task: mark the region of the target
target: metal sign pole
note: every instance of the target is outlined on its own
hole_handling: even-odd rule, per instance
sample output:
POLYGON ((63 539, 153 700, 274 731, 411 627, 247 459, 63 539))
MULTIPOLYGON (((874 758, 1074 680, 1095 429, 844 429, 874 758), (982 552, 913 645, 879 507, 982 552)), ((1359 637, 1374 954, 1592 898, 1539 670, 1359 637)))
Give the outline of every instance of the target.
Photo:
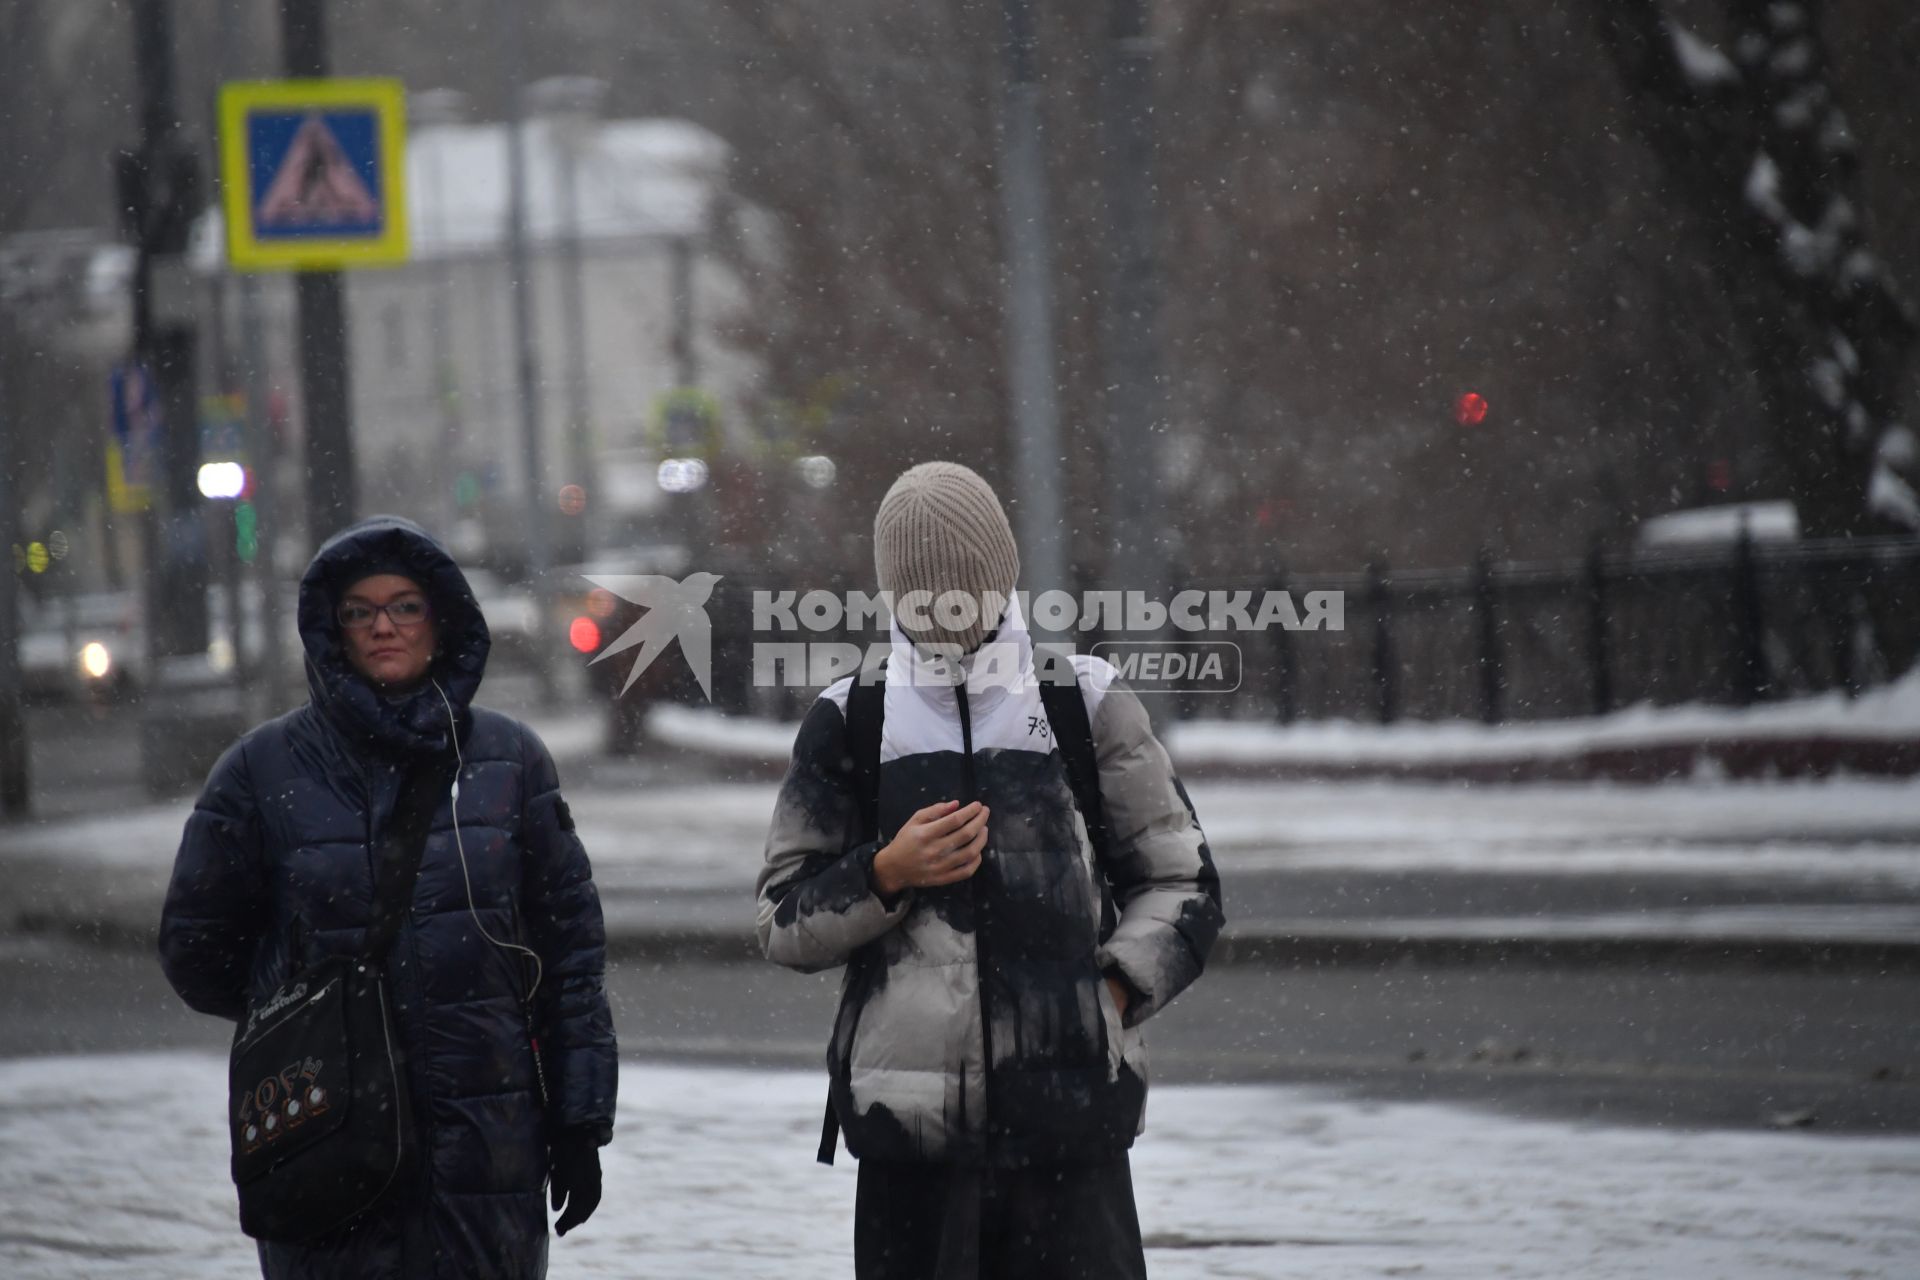
POLYGON ((9 429, 4 384, 0 384, 0 815, 17 818, 30 812, 30 765, 18 653, 18 574, 12 552, 18 535, 12 442, 18 434, 9 429))
MULTIPOLYGON (((354 517, 358 507, 357 479, 352 422, 351 374, 348 357, 347 326, 341 275, 338 270, 303 270, 297 278, 299 340, 304 410, 308 541, 315 546, 354 517)), ((281 0, 285 71, 289 77, 318 79, 327 75, 327 54, 323 0, 281 0)))

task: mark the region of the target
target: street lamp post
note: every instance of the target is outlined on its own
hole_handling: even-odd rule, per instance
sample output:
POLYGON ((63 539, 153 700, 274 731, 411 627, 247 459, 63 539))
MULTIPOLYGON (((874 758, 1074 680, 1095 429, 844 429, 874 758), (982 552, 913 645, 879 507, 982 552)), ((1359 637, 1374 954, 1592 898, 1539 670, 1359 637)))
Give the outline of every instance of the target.
POLYGON ((1014 512, 1027 587, 1034 592, 1068 588, 1061 530, 1060 457, 1052 316, 1053 296, 1048 203, 1040 110, 1041 88, 1036 76, 1034 12, 1031 0, 1004 0, 1005 97, 1000 141, 1001 195, 1006 264, 1006 334, 1015 452, 1014 512))
MULTIPOLYGON (((523 465, 528 582, 544 620, 549 613, 552 556, 547 479, 542 434, 538 352, 532 327, 531 262, 528 240, 524 62, 524 5, 517 0, 497 0, 496 11, 507 100, 508 194, 508 274, 514 336, 523 465)), ((535 668, 543 699, 554 694, 553 675, 546 661, 536 659, 535 668)))
POLYGON ((567 482, 589 489, 587 506, 568 517, 576 522, 566 540, 572 550, 584 555, 586 525, 599 494, 592 492, 592 404, 583 266, 583 246, 579 187, 581 153, 589 148, 609 86, 595 77, 569 75, 545 78, 528 87, 528 97, 535 111, 551 127, 559 164, 561 322, 564 330, 565 388, 567 411, 566 450, 567 482))
POLYGON ((1106 134, 1106 229, 1109 288, 1102 309, 1107 391, 1108 550, 1108 586, 1157 595, 1168 587, 1166 555, 1157 538, 1165 529, 1159 460, 1166 405, 1159 338, 1159 278, 1153 210, 1152 42, 1147 29, 1147 0, 1111 0, 1109 56, 1103 117, 1106 134))
POLYGON ((439 447, 433 451, 433 474, 443 529, 451 531, 461 515, 456 489, 462 462, 461 416, 457 404, 459 386, 452 332, 453 267, 448 223, 443 139, 428 140, 425 130, 459 123, 466 118, 467 97, 459 90, 442 87, 408 95, 409 118, 416 131, 413 146, 425 155, 424 207, 416 225, 424 231, 421 256, 429 260, 433 365, 429 385, 440 432, 439 447))

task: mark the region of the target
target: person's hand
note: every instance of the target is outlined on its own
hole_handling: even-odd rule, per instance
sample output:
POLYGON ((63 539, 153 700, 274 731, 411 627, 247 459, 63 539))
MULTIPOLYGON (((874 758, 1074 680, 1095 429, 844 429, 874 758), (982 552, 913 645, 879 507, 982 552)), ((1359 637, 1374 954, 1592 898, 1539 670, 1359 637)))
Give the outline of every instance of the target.
POLYGON ((1115 1007, 1123 1023, 1130 1001, 1127 985, 1114 975, 1108 974, 1104 979, 1111 993, 1115 1007))
POLYGON ((578 1129, 561 1130, 552 1142, 550 1153, 550 1201, 552 1209, 560 1215, 555 1224, 556 1234, 562 1236, 586 1221, 596 1209, 602 1197, 602 1177, 596 1137, 589 1131, 578 1129))
POLYGON ((978 800, 962 808, 956 800, 933 804, 914 813, 873 860, 873 886, 884 897, 893 897, 908 887, 921 888, 956 883, 973 875, 980 865, 986 841, 989 810, 978 800))

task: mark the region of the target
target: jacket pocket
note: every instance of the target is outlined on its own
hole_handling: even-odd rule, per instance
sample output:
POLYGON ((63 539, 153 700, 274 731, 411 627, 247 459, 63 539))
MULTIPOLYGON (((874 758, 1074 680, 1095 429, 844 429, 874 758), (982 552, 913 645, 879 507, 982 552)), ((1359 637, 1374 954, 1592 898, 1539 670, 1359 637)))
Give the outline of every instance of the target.
POLYGON ((1146 1074, 1145 1047, 1140 1028, 1125 1028, 1110 986, 1103 974, 1096 974, 1096 995, 1103 1021, 1108 1080, 1117 1079, 1122 1065, 1126 1065, 1144 1081, 1146 1074))

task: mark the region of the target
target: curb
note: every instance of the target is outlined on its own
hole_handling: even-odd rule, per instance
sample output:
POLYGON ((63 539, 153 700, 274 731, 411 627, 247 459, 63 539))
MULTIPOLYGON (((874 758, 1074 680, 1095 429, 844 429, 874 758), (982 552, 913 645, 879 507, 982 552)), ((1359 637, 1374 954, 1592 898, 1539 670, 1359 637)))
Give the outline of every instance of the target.
POLYGON ((1754 970, 1845 973, 1920 973, 1920 940, 1803 938, 1755 936, 1704 937, 1681 934, 1598 935, 1558 938, 1533 935, 1405 934, 1363 929, 1338 933, 1323 928, 1312 933, 1229 932, 1222 935, 1209 959, 1209 965, 1287 968, 1343 967, 1384 968, 1399 965, 1439 968, 1510 966, 1532 968, 1580 969, 1657 967, 1670 971, 1754 970))
MULTIPOLYGON (((1659 966, 1670 970, 1701 971, 1732 969, 1840 973, 1920 973, 1920 938, 1873 937, 1834 938, 1670 933, 1553 935, 1522 930, 1514 933, 1411 931, 1359 921, 1263 924, 1225 930, 1208 958, 1211 967, 1317 968, 1458 967, 1615 968, 1659 966)), ((728 926, 670 925, 609 930, 606 947, 610 959, 662 962, 764 963, 756 938, 746 930, 728 926)), ((112 919, 76 920, 43 911, 16 916, 13 929, 24 934, 58 936, 99 949, 153 953, 157 944, 157 926, 112 919)))
POLYGON ((1399 759, 1341 760, 1332 758, 1253 761, 1173 755, 1183 778, 1242 781, 1318 781, 1371 780, 1500 784, 1607 781, 1654 785, 1689 779, 1704 772, 1731 780, 1817 779, 1841 775, 1864 777, 1910 777, 1920 772, 1920 740, 1811 736, 1803 738, 1731 738, 1649 742, 1625 746, 1597 746, 1564 754, 1466 756, 1440 760, 1399 759))
MULTIPOLYGON (((1217 941, 1208 961, 1209 967, 1378 969, 1399 965, 1437 967, 1627 968, 1657 966, 1671 970, 1700 971, 1731 969, 1850 973, 1920 973, 1920 939, 1738 936, 1706 937, 1681 934, 1547 936, 1424 933, 1410 934, 1368 927, 1363 921, 1330 926, 1317 921, 1310 930, 1228 929, 1217 941)), ((735 929, 686 927, 610 932, 607 945, 610 958, 659 961, 762 962, 757 938, 735 929)))

